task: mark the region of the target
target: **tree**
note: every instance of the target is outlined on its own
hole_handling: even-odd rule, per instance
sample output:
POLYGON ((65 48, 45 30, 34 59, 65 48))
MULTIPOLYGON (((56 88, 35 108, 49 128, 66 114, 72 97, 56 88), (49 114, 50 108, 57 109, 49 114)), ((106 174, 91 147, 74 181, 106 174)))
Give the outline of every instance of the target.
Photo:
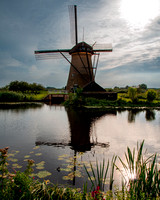
POLYGON ((144 84, 140 84, 139 87, 141 89, 147 90, 145 89, 147 89, 147 85, 143 83, 144 84))
POLYGON ((128 90, 128 95, 132 102, 138 101, 137 100, 137 88, 129 87, 128 90))
POLYGON ((157 95, 157 92, 155 90, 151 89, 147 91, 147 99, 150 103, 151 102, 156 99, 157 95))
POLYGON ((22 81, 18 82, 20 81, 14 81, 10 83, 9 86, 9 90, 12 91, 20 92, 24 93, 31 92, 37 94, 39 91, 44 90, 46 89, 42 86, 42 85, 34 83, 32 84, 27 83, 27 82, 22 81))

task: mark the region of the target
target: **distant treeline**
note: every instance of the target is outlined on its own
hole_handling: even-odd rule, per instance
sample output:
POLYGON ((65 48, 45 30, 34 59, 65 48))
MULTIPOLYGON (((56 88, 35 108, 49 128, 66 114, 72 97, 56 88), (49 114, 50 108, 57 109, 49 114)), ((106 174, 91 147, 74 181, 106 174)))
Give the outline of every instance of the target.
POLYGON ((38 94, 40 90, 41 91, 46 89, 40 84, 34 83, 28 83, 24 81, 11 81, 13 82, 9 82, 11 83, 4 88, 10 91, 18 92, 27 93, 31 93, 38 94))

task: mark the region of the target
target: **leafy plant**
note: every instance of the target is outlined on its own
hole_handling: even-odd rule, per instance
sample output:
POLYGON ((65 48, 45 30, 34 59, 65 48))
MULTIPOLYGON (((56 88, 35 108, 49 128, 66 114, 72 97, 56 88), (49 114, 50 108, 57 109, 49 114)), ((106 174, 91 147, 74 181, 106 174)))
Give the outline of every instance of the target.
POLYGON ((128 95, 132 102, 136 102, 137 98, 137 88, 129 87, 128 90, 128 95))
POLYGON ((155 90, 151 89, 147 91, 147 99, 150 103, 151 102, 156 99, 157 93, 155 90))

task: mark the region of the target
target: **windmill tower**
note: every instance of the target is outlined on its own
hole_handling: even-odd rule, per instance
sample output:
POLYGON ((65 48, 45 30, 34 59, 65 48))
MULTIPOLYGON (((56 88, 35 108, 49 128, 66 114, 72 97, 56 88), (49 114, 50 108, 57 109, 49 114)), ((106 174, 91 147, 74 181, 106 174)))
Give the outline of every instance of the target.
POLYGON ((66 88, 67 91, 70 92, 74 91, 74 88, 83 88, 89 84, 90 83, 95 82, 95 78, 100 52, 110 52, 112 51, 112 47, 110 44, 96 45, 95 44, 91 46, 85 42, 83 41, 79 43, 78 42, 78 38, 77 17, 77 6, 75 5, 71 5, 73 6, 69 6, 69 12, 70 16, 71 28, 72 38, 74 41, 75 47, 74 45, 72 49, 67 49, 47 50, 39 50, 35 51, 36 59, 42 59, 57 58, 57 53, 65 58, 70 64, 70 69, 67 83, 66 88), (71 57, 71 61, 67 58, 68 56, 69 54, 71 57), (97 46, 98 48, 95 47, 97 46), (93 59, 91 58, 94 57, 93 59))

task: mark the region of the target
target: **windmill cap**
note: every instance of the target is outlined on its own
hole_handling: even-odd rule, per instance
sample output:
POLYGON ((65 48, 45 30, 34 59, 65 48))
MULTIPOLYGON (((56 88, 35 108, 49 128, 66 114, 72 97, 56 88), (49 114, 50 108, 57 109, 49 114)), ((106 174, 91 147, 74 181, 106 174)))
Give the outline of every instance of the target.
POLYGON ((88 52, 93 54, 93 48, 91 46, 84 42, 81 42, 79 43, 72 48, 69 53, 70 54, 77 52, 88 52))

